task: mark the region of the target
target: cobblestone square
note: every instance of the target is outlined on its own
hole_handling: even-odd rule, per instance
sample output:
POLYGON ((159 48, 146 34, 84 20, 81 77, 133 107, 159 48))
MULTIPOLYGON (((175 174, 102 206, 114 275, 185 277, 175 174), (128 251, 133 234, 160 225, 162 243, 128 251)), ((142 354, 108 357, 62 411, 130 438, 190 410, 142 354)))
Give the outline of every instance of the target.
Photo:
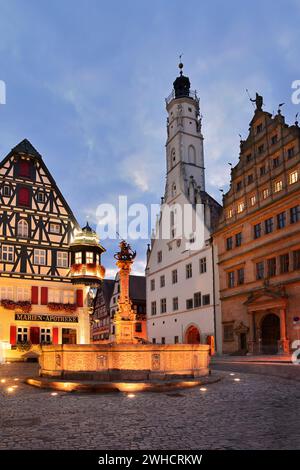
POLYGON ((168 393, 151 393, 137 394, 131 398, 126 394, 121 393, 107 394, 77 394, 59 393, 53 396, 51 391, 37 389, 21 383, 24 377, 36 374, 38 365, 12 363, 0 366, 0 449, 143 449, 177 450, 202 449, 300 449, 299 411, 300 399, 299 382, 272 377, 234 372, 231 376, 229 371, 213 371, 213 374, 221 376, 222 380, 214 384, 206 385, 204 392, 198 388, 168 393), (12 391, 7 390, 12 386, 18 386, 12 391))

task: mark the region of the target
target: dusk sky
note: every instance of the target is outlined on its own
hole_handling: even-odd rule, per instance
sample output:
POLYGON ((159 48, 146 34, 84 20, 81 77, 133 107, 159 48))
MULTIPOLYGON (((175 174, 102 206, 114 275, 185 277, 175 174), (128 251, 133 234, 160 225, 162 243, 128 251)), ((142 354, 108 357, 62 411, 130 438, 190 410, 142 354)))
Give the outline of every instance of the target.
MULTIPOLYGON (((220 201, 219 187, 227 190, 230 176, 229 162, 237 163, 239 151, 239 133, 245 138, 254 111, 245 90, 254 97, 256 91, 263 95, 266 111, 276 112, 279 103, 284 102, 283 112, 288 123, 293 123, 300 106, 291 103, 292 81, 299 79, 300 0, 265 1, 252 0, 250 6, 239 1, 144 1, 129 0, 104 2, 100 0, 74 1, 0 0, 0 79, 6 83, 7 92, 6 105, 0 105, 0 155, 1 159, 21 140, 27 137, 40 153, 81 225, 88 219, 95 228, 97 206, 102 203, 116 203, 118 195, 128 195, 129 202, 158 203, 164 191, 165 169, 166 115, 164 100, 172 90, 172 84, 178 73, 178 55, 183 52, 184 74, 190 77, 192 89, 196 89, 201 100, 206 171, 207 191, 220 201)), ((103 242, 108 251, 103 258, 108 277, 113 275, 114 264, 112 254, 117 249, 117 240, 103 242)), ((147 240, 132 243, 138 253, 134 272, 143 273, 147 240)))

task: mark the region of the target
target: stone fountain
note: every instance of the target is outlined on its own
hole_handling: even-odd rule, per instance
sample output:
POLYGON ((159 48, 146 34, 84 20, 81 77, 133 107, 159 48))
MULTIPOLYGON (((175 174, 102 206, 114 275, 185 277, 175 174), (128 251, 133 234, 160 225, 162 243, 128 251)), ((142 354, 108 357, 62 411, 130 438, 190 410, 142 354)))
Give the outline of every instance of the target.
POLYGON ((55 388, 66 390, 82 390, 93 382, 103 390, 117 389, 124 390, 147 390, 157 387, 159 382, 164 384, 168 381, 176 381, 183 386, 198 385, 195 379, 209 374, 209 346, 200 344, 142 344, 134 337, 136 318, 129 296, 129 276, 136 253, 131 248, 125 241, 121 241, 119 250, 115 256, 120 275, 120 294, 118 304, 118 309, 113 320, 115 327, 115 342, 108 344, 90 344, 43 346, 40 358, 40 377, 45 379, 28 379, 29 384, 39 386, 46 386, 55 383, 55 388))

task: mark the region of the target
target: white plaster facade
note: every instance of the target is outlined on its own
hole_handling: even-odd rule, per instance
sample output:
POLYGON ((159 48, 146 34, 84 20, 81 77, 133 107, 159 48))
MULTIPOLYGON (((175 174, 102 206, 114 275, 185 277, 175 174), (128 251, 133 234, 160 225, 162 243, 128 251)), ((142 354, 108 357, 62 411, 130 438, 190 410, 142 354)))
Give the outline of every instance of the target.
MULTIPOLYGON (((205 178, 203 144, 198 96, 189 91, 183 96, 176 96, 176 82, 174 82, 175 90, 170 98, 166 100, 168 116, 167 127, 166 160, 167 173, 165 195, 162 201, 161 212, 157 222, 156 233, 152 235, 151 246, 147 253, 146 277, 147 281, 147 321, 148 339, 153 342, 170 344, 178 342, 183 343, 188 341, 187 333, 192 325, 198 329, 200 342, 207 342, 207 336, 215 336, 216 325, 220 325, 220 311, 218 278, 215 249, 211 243, 211 232, 220 210, 219 204, 205 192, 205 178), (203 209, 203 215, 200 225, 194 222, 190 232, 180 229, 181 213, 188 207, 195 218, 197 205, 203 209), (171 220, 168 238, 160 236, 167 220, 171 220)), ((220 346, 222 341, 218 340, 219 328, 217 328, 217 342, 220 346)))

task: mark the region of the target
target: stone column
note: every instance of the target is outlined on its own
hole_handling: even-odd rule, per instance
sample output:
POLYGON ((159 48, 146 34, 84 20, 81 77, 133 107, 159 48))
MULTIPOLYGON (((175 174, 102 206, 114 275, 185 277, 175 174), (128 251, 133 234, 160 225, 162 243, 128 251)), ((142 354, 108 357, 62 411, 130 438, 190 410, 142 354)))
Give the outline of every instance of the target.
POLYGON ((130 245, 123 241, 120 244, 120 251, 115 256, 119 270, 120 288, 120 294, 118 302, 118 308, 113 321, 115 326, 115 342, 119 344, 133 344, 138 342, 135 336, 136 315, 132 307, 131 301, 129 297, 129 284, 131 268, 135 254, 131 249, 130 245))
POLYGON ((249 326, 250 324, 249 333, 248 350, 248 354, 251 355, 255 353, 256 333, 255 316, 255 312, 249 312, 250 318, 249 326))
POLYGON ((280 308, 280 332, 279 351, 281 353, 288 354, 289 352, 289 342, 287 338, 286 329, 286 309, 282 308, 281 310, 280 308))

